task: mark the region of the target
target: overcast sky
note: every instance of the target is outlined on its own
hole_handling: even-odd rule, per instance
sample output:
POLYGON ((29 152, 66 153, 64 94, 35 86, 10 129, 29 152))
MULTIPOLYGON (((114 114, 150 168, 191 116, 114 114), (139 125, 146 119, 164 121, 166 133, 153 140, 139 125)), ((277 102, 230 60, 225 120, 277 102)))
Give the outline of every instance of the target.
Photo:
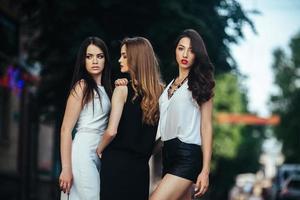
POLYGON ((248 88, 249 110, 257 113, 261 116, 269 116, 270 114, 268 103, 271 92, 276 90, 273 84, 273 75, 271 67, 273 59, 272 53, 275 48, 280 47, 288 50, 290 38, 300 31, 300 0, 238 0, 246 11, 247 10, 255 9, 260 11, 262 15, 250 15, 250 16, 254 23, 258 33, 256 36, 248 26, 244 27, 245 40, 240 42, 238 45, 233 45, 231 49, 232 53, 238 64, 240 72, 248 77, 243 83, 248 88))

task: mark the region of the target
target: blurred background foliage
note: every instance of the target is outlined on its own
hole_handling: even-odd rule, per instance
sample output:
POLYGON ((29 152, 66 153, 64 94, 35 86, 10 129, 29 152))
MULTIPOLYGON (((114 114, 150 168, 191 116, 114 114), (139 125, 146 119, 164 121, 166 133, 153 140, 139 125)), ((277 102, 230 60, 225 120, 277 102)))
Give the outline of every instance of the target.
MULTIPOLYGON (((88 1, 74 0, 54 0, 50 1, 34 0, 27 0, 22 2, 22 20, 25 25, 24 30, 31 38, 28 43, 28 62, 39 61, 42 66, 41 81, 38 91, 38 97, 39 111, 41 119, 47 121, 55 121, 58 132, 63 114, 67 92, 69 88, 77 51, 84 38, 92 35, 102 38, 108 45, 113 66, 113 78, 120 77, 118 62, 120 46, 120 42, 124 37, 143 36, 150 40, 160 60, 160 65, 163 78, 166 83, 176 76, 177 70, 174 57, 174 41, 181 31, 187 28, 193 28, 201 34, 206 44, 209 55, 215 67, 216 85, 214 103, 214 113, 224 112, 237 113, 248 113, 247 106, 246 89, 241 86, 242 77, 239 73, 235 62, 230 51, 230 45, 243 39, 242 26, 250 26, 255 33, 255 28, 250 18, 237 1, 233 0, 159 0, 147 1, 129 0, 125 1, 117 0, 92 0, 88 1)), ((246 172, 256 172, 259 167, 258 158, 261 150, 261 146, 264 136, 264 128, 240 125, 223 125, 214 123, 214 148, 211 189, 207 195, 207 199, 226 199, 230 188, 234 182, 235 174, 246 172)))
POLYGON ((285 52, 282 48, 277 48, 273 53, 273 69, 275 76, 275 83, 277 86, 277 90, 272 96, 270 100, 272 112, 281 115, 281 122, 279 126, 275 127, 275 133, 276 137, 280 139, 283 143, 283 152, 286 158, 287 163, 300 163, 300 137, 299 133, 300 127, 300 104, 299 106, 300 98, 300 32, 291 39, 289 47, 290 52, 285 52))
POLYGON ((88 1, 72 0, 56 0, 48 1, 28 0, 23 3, 24 19, 27 23, 28 34, 35 35, 29 45, 30 53, 29 60, 38 60, 43 64, 42 78, 43 82, 39 90, 40 94, 43 114, 50 114, 50 119, 65 106, 62 99, 65 95, 69 85, 76 54, 82 40, 88 36, 95 35, 103 39, 109 47, 115 76, 119 70, 117 61, 119 57, 120 41, 126 36, 144 36, 151 41, 157 54, 160 59, 163 78, 167 82, 174 77, 177 71, 173 56, 175 39, 185 28, 194 28, 203 36, 210 56, 216 68, 216 74, 228 72, 236 67, 230 52, 229 45, 236 42, 243 37, 241 29, 245 24, 253 27, 253 23, 235 0, 189 0, 185 1, 175 0, 161 0, 147 1, 129 0, 125 2, 118 0, 92 0, 88 1))

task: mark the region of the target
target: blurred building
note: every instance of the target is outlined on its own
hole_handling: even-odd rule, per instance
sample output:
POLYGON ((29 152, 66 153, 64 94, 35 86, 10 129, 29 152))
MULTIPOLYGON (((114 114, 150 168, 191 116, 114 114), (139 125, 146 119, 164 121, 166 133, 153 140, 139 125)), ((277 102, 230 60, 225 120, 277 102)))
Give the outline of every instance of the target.
POLYGON ((21 2, 10 0, 0 0, 0 199, 21 199, 53 199, 56 193, 56 188, 53 183, 55 175, 55 164, 54 149, 55 147, 54 124, 44 123, 39 120, 38 109, 38 104, 36 96, 39 80, 40 65, 36 63, 29 65, 26 60, 27 56, 27 48, 30 35, 26 31, 26 23, 22 22, 21 9, 21 2), (44 196, 44 198, 39 197, 44 196))
POLYGON ((17 74, 21 72, 15 64, 19 53, 19 24, 17 21, 17 9, 12 9, 8 2, 1 1, 0 14, 0 88, 0 171, 1 197, 7 197, 9 193, 12 193, 12 186, 16 187, 15 183, 19 181, 18 179, 20 174, 19 167, 19 155, 20 147, 19 149, 20 136, 19 132, 20 128, 20 117, 22 89, 21 84, 17 85, 19 78, 17 74), (17 67, 13 67, 14 64, 17 67), (9 185, 6 188, 5 185, 9 185))

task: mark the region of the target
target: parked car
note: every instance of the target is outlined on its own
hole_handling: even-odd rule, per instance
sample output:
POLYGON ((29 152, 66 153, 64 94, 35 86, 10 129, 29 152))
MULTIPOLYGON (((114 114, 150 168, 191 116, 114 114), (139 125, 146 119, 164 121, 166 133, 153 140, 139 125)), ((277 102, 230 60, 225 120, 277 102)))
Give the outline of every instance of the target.
MULTIPOLYGON (((273 182, 272 186, 271 199, 274 200, 279 200, 281 192, 282 192, 287 180, 293 176, 300 176, 300 164, 284 164, 278 169, 277 174, 273 182)), ((299 198, 298 200, 300 200, 299 198)))
POLYGON ((298 175, 291 175, 285 182, 283 187, 281 191, 280 190, 279 199, 282 200, 287 200, 285 199, 292 200, 300 200, 300 176, 298 175))

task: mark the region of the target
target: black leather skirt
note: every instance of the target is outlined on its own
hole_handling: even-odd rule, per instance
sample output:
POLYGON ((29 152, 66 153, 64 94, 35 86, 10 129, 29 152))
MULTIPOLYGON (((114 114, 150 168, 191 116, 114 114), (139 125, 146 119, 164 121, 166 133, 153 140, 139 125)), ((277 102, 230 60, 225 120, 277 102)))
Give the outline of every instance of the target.
POLYGON ((163 176, 168 173, 177 176, 196 182, 198 176, 202 168, 202 151, 201 146, 192 144, 185 143, 176 138, 170 140, 164 141, 162 152, 163 160, 163 176))

